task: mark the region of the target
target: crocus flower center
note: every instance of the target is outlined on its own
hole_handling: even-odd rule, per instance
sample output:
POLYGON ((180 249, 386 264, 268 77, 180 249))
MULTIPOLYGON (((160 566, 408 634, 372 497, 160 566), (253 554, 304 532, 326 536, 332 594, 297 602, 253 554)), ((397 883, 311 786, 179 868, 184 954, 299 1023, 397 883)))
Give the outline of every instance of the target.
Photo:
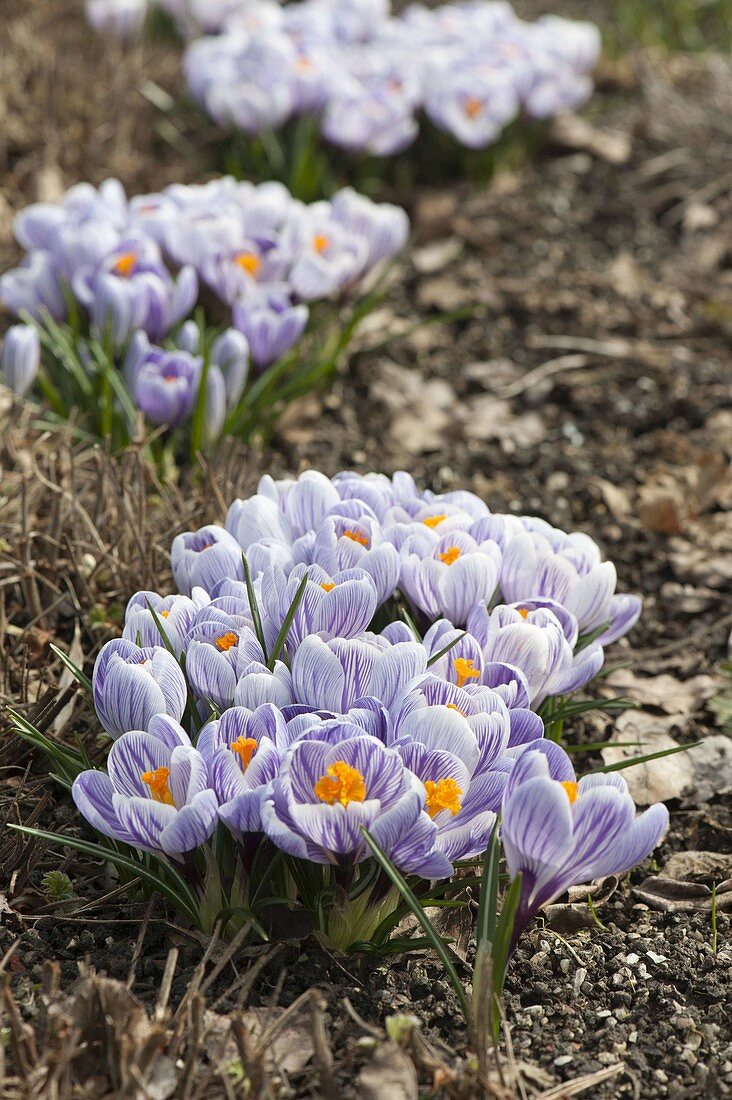
POLYGON ((229 631, 215 639, 215 645, 220 651, 225 652, 238 644, 239 639, 237 634, 233 631, 229 631))
POLYGON ((313 247, 315 251, 322 255, 330 246, 330 240, 325 234, 315 234, 312 241, 313 247))
POLYGON ((461 555, 462 551, 459 547, 451 546, 445 552, 438 553, 437 557, 448 566, 452 565, 461 555))
POLYGON ((173 806, 174 802, 173 797, 168 784, 169 774, 169 768, 163 766, 153 770, 141 773, 140 779, 150 788, 152 799, 160 803, 173 806))
POLYGON ((436 527, 446 519, 446 514, 438 514, 440 515, 429 516, 423 519, 423 524, 430 528, 434 529, 436 527))
POLYGON ((120 255, 114 264, 112 270, 114 273, 124 278, 128 278, 133 274, 137 261, 137 255, 133 252, 127 252, 120 255))
POLYGON ((575 802, 578 796, 578 784, 573 781, 562 781, 561 785, 564 789, 571 805, 575 802))
POLYGON ((164 610, 160 612, 159 611, 160 617, 164 618, 168 618, 170 613, 168 610, 164 610))
POLYGON ((452 703, 445 704, 447 709, 451 709, 463 716, 465 716, 465 712, 462 711, 459 707, 452 703))
POLYGON ((352 531, 347 529, 343 531, 343 537, 350 539, 352 541, 356 542, 365 547, 368 547, 369 541, 365 535, 357 531, 352 531))
POLYGON ((364 778, 360 772, 343 761, 337 761, 328 767, 326 774, 319 779, 314 786, 314 793, 319 800, 329 805, 340 804, 345 807, 352 801, 363 802, 366 797, 366 787, 364 778))
POLYGON ((426 809, 429 816, 433 818, 443 810, 447 810, 454 816, 458 814, 461 808, 461 800, 462 790, 453 778, 445 778, 437 781, 426 781, 424 785, 426 790, 426 809))
POLYGON ((336 586, 334 582, 321 582, 320 586, 324 591, 329 592, 333 590, 336 586))
POLYGON ((230 745, 230 750, 239 756, 242 769, 242 771, 246 771, 258 747, 257 741, 252 738, 240 737, 230 745))
POLYGON ((472 679, 478 679, 480 675, 480 671, 474 668, 474 663, 472 659, 458 658, 453 661, 453 666, 457 675, 457 687, 464 687, 467 682, 472 679))
POLYGON ((528 618, 529 610, 522 607, 517 609, 520 616, 525 620, 528 618))
POLYGON ((474 119, 482 113, 483 109, 483 103, 480 99, 473 97, 469 97, 464 100, 463 107, 465 113, 469 118, 474 119))
POLYGON ((261 260, 256 254, 249 252, 238 252, 235 257, 235 261, 245 272, 254 277, 257 275, 261 267, 261 260))

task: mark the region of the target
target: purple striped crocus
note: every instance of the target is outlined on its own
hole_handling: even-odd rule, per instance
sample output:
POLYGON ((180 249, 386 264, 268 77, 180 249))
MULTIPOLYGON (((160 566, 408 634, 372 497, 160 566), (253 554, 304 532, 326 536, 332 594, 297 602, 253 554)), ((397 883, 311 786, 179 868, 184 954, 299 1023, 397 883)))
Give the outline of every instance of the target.
POLYGON ((219 802, 219 817, 235 836, 240 837, 247 833, 257 833, 262 831, 261 808, 270 784, 279 773, 283 753, 289 742, 287 727, 281 712, 271 704, 263 704, 252 711, 242 707, 231 707, 218 720, 210 722, 202 729, 197 746, 208 767, 210 782, 219 802))
POLYGON ((464 625, 472 609, 477 605, 489 603, 497 587, 501 560, 499 544, 489 541, 479 544, 467 532, 455 531, 439 538, 427 553, 411 553, 409 548, 404 548, 401 581, 401 587, 412 603, 432 620, 444 616, 457 625, 464 625))
POLYGON ((194 587, 199 587, 208 593, 218 583, 225 580, 244 580, 241 548, 235 538, 226 530, 218 525, 210 524, 195 531, 185 532, 176 536, 171 547, 171 565, 175 583, 184 595, 190 596, 194 587))
POLYGON ((424 788, 405 767, 398 753, 366 734, 330 744, 314 740, 299 740, 286 755, 281 772, 261 810, 265 832, 278 847, 292 855, 322 864, 353 865, 371 854, 361 831, 365 825, 396 866, 405 873, 414 873, 430 880, 449 876, 453 867, 436 845, 437 827, 425 810, 424 788))
POLYGON ((379 522, 368 507, 353 499, 334 505, 317 529, 312 549, 312 560, 330 572, 356 568, 367 571, 374 580, 379 606, 393 595, 399 581, 401 565, 398 549, 384 538, 379 522))
POLYGON ((617 579, 615 567, 611 562, 602 562, 599 549, 589 536, 576 532, 567 534, 541 521, 524 518, 525 531, 512 537, 505 546, 500 579, 501 591, 506 602, 512 603, 539 598, 554 600, 575 616, 581 633, 591 632, 607 623, 607 627, 597 639, 600 644, 606 645, 627 633, 638 619, 641 609, 640 598, 630 595, 614 595, 617 579))
POLYGON ((178 862, 210 838, 218 821, 216 795, 209 787, 206 765, 201 755, 190 744, 170 748, 157 736, 135 730, 125 734, 114 743, 108 757, 108 773, 94 770, 82 772, 74 781, 72 793, 76 806, 92 826, 102 834, 139 849, 165 855, 178 862))
POLYGON ((140 591, 130 598, 126 609, 123 638, 142 646, 161 646, 165 643, 155 619, 156 615, 172 649, 178 658, 183 651, 185 639, 201 606, 188 596, 174 595, 163 597, 153 591, 140 591))
POLYGON ((238 679, 241 673, 254 662, 263 662, 264 654, 254 632, 246 626, 241 626, 238 618, 222 613, 215 618, 205 619, 195 624, 185 641, 186 674, 193 689, 201 700, 213 703, 220 708, 230 707, 233 702, 238 679))
POLYGON ((625 780, 616 773, 586 775, 577 781, 568 758, 564 761, 563 774, 572 776, 560 781, 552 777, 553 766, 542 752, 526 751, 517 760, 510 773, 503 798, 501 834, 510 878, 522 873, 521 894, 513 935, 513 947, 528 923, 541 907, 550 903, 571 887, 611 874, 622 874, 647 857, 660 841, 668 825, 668 811, 662 803, 656 803, 639 816, 625 780))
POLYGON ((286 639, 291 655, 308 635, 317 634, 324 638, 350 638, 361 634, 370 624, 377 607, 377 591, 371 576, 362 569, 347 569, 331 575, 317 565, 296 565, 287 578, 279 566, 274 565, 263 573, 261 580, 261 604, 266 644, 271 648, 280 632, 304 577, 308 578, 286 639))
POLYGON ((366 634, 358 638, 324 640, 315 634, 307 637, 298 648, 292 660, 292 681, 296 702, 342 715, 359 700, 367 696, 378 698, 388 709, 413 679, 426 671, 427 653, 422 645, 414 641, 392 644, 380 635, 366 634))
POLYGON ((140 647, 125 639, 114 639, 103 646, 96 660, 92 679, 94 706, 101 723, 113 738, 129 731, 145 729, 153 715, 166 714, 178 721, 183 717, 187 699, 186 682, 178 662, 170 652, 161 646, 140 647))

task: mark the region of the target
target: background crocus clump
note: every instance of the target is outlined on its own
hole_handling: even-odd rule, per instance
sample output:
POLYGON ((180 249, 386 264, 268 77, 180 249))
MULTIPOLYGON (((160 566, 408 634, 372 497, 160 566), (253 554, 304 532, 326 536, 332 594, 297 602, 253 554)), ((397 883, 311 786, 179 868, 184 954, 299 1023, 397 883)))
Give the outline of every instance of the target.
MULTIPOLYGON (((33 204, 16 217, 14 234, 27 253, 20 266, 0 276, 0 301, 17 316, 36 322, 46 351, 41 376, 50 416, 58 419, 83 410, 86 429, 122 445, 133 436, 139 411, 153 425, 172 431, 186 424, 193 452, 224 432, 246 436, 281 404, 325 381, 346 346, 363 281, 385 265, 404 247, 409 229, 406 214, 396 206, 376 203, 350 189, 342 190, 330 200, 304 205, 278 183, 252 184, 226 177, 198 186, 172 185, 161 192, 128 198, 118 180, 109 179, 98 188, 83 183, 72 188, 58 204, 33 204), (302 337, 317 328, 312 349, 302 337), (251 383, 258 378, 255 403, 251 383)), ((11 329, 3 356, 3 372, 16 393, 28 390, 39 365, 31 338, 11 329)))
POLYGON ((380 936, 399 900, 392 881, 374 862, 375 850, 423 893, 437 882, 449 885, 458 862, 481 859, 502 813, 506 856, 511 877, 521 876, 516 936, 539 908, 574 884, 629 869, 653 849, 668 823, 666 809, 657 805, 638 818, 623 778, 597 774, 578 779, 566 750, 547 736, 539 708, 586 685, 602 666, 605 646, 628 631, 641 611, 639 599, 615 593, 616 571, 586 535, 565 533, 537 519, 492 513, 475 494, 420 492, 410 475, 340 474, 331 479, 311 469, 292 481, 264 477, 255 496, 233 501, 223 524, 177 535, 170 554, 177 593, 137 592, 129 602, 122 637, 103 646, 93 672, 93 701, 99 719, 114 741, 107 772, 83 771, 73 780, 74 801, 101 834, 159 858, 165 873, 182 875, 197 900, 200 924, 233 907, 251 913, 259 897, 276 896, 307 912, 322 936, 341 950, 380 936))
POLYGON ((183 66, 190 93, 219 124, 255 134, 276 130, 294 115, 315 115, 324 138, 346 149, 386 157, 400 152, 416 139, 422 116, 467 148, 483 149, 497 141, 504 129, 521 115, 540 120, 579 106, 592 91, 591 73, 599 57, 600 39, 596 26, 547 15, 531 24, 518 18, 509 3, 486 0, 429 7, 415 3, 393 16, 387 0, 307 0, 282 6, 266 2, 241 5, 224 18, 220 34, 202 37, 189 44, 183 66))

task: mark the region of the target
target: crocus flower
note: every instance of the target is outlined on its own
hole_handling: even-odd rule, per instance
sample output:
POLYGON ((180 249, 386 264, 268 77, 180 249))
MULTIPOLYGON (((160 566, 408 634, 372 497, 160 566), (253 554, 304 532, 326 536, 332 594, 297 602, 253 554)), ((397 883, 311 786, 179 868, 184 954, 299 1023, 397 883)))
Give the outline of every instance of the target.
POLYGON ((144 329, 152 341, 161 339, 190 312, 197 298, 198 282, 195 269, 185 265, 174 280, 164 263, 157 243, 143 234, 124 239, 96 268, 79 268, 70 280, 76 297, 88 309, 97 329, 104 334, 106 324, 122 326, 122 320, 128 320, 128 333, 138 328, 144 329))
POLYGON ((235 327, 246 337, 254 363, 261 370, 280 359, 301 337, 307 324, 309 315, 308 307, 303 304, 293 305, 286 289, 273 286, 246 290, 233 304, 233 318, 235 327))
POLYGON ((296 297, 304 301, 335 296, 362 274, 368 259, 368 246, 364 239, 349 230, 334 219, 327 202, 312 205, 302 217, 289 223, 283 234, 283 248, 294 257, 289 273, 289 282, 296 297))
MULTIPOLYGON (((473 609, 468 618, 468 630, 481 642, 485 663, 496 662, 519 668, 528 681, 531 704, 538 707, 548 695, 557 695, 577 690, 595 676, 603 664, 603 651, 600 645, 588 646, 575 657, 558 616, 548 607, 498 605, 489 614, 483 606, 473 609)), ((577 629, 575 625, 572 632, 576 638, 577 629)))
POLYGON ((325 638, 333 637, 350 638, 361 634, 370 624, 377 607, 377 591, 371 576, 362 569, 348 569, 331 575, 316 565, 296 565, 287 578, 280 566, 274 565, 264 572, 261 579, 261 603, 265 636, 268 646, 273 645, 290 611, 303 578, 308 578, 287 636, 288 649, 292 653, 308 635, 317 634, 325 638))
POLYGON ((239 675, 234 695, 234 705, 253 710, 269 702, 280 708, 287 707, 295 702, 291 672, 284 662, 277 660, 271 670, 264 663, 255 661, 238 671, 239 675))
POLYGON ((376 588, 379 604, 383 603, 392 596, 399 582, 401 566, 398 550, 384 536, 378 521, 366 506, 354 501, 346 501, 332 507, 329 513, 318 526, 312 549, 312 560, 330 572, 346 569, 358 568, 370 574, 376 588))
POLYGON ((170 748, 159 738, 144 732, 137 731, 124 734, 111 748, 108 760, 108 773, 94 770, 81 773, 74 782, 71 793, 79 810, 94 828, 104 835, 132 846, 179 861, 210 838, 217 824, 217 802, 215 793, 208 786, 208 777, 204 759, 190 744, 170 748))
POLYGON ((32 386, 39 368, 41 351, 39 337, 35 329, 27 325, 13 325, 6 331, 0 355, 0 372, 6 385, 19 398, 24 396, 32 386))
POLYGON ((153 346, 136 368, 133 394, 137 404, 153 424, 165 425, 172 429, 191 416, 197 398, 201 375, 202 360, 183 351, 167 352, 153 346))
POLYGON ((425 103, 426 113, 437 125, 453 134, 462 144, 472 148, 484 148, 495 141, 507 124, 517 116, 519 109, 519 99, 510 77, 499 69, 488 73, 481 72, 478 66, 466 69, 461 64, 460 71, 444 71, 429 82, 425 103))
POLYGON ((59 282, 56 264, 51 254, 41 249, 35 249, 29 253, 18 267, 7 272, 0 277, 0 299, 7 308, 18 316, 27 312, 35 319, 42 319, 45 311, 49 313, 54 320, 59 321, 65 317, 67 311, 66 302, 59 282))
POLYGON ((246 627, 240 627, 237 621, 226 615, 218 619, 200 622, 193 627, 186 640, 186 672, 189 682, 200 699, 212 702, 222 709, 232 705, 239 674, 253 662, 263 662, 264 658, 261 647, 254 633, 246 627))
POLYGON ((426 671, 427 654, 423 646, 416 642, 402 642, 392 645, 385 638, 372 634, 365 634, 359 638, 324 640, 315 634, 307 637, 298 648, 292 660, 292 673, 295 701, 308 704, 315 709, 322 709, 342 714, 365 696, 376 697, 389 708, 412 680, 426 671))
POLYGON ((85 0, 85 12, 88 22, 96 31, 125 40, 133 38, 142 30, 148 10, 148 0, 85 0))
POLYGON ((592 539, 580 533, 567 534, 537 521, 524 520, 526 531, 511 538, 504 549, 500 580, 501 590, 505 600, 510 603, 537 597, 555 600, 575 616, 581 633, 588 633, 608 622, 608 627, 597 639, 602 645, 625 635, 640 615, 641 604, 637 596, 613 595, 617 579, 614 564, 601 561, 599 549, 592 539))
POLYGON ((180 722, 188 699, 186 682, 176 658, 166 649, 161 646, 140 647, 125 639, 114 639, 103 646, 96 660, 92 679, 94 706, 104 728, 115 738, 128 731, 145 729, 153 715, 164 713, 180 722))
POLYGON ((171 549, 171 565, 175 583, 182 593, 190 596, 194 587, 199 587, 208 593, 219 581, 232 579, 243 580, 244 574, 240 547, 235 538, 225 529, 216 525, 207 525, 194 532, 186 532, 175 537, 171 549))
POLYGON ((233 707, 226 711, 219 720, 210 722, 203 728, 199 737, 197 747, 206 762, 212 787, 219 803, 219 817, 238 838, 247 833, 257 833, 262 831, 261 807, 270 785, 280 771, 282 754, 288 743, 287 729, 280 711, 270 704, 265 704, 252 711, 239 707, 233 707))
POLYGON ((543 754, 529 751, 520 756, 510 773, 503 798, 502 819, 502 838, 510 877, 522 873, 521 894, 513 936, 514 945, 524 928, 539 909, 563 894, 569 887, 611 874, 622 874, 646 857, 658 844, 668 825, 668 811, 662 803, 656 803, 638 817, 624 778, 616 773, 597 774, 561 781, 551 778, 549 762, 543 754))
POLYGON ((404 766, 399 754, 372 737, 362 735, 333 745, 313 740, 298 741, 286 756, 281 774, 273 783, 271 796, 262 805, 262 819, 265 831, 277 846, 293 855, 323 864, 355 864, 368 857, 370 851, 360 829, 365 825, 396 866, 406 873, 417 873, 426 878, 445 878, 452 870, 450 862, 435 846, 436 826, 424 809, 424 791, 404 766))
POLYGON ((123 638, 144 647, 164 645, 164 640, 156 623, 154 615, 158 618, 165 632, 166 639, 177 657, 183 652, 185 639, 200 608, 194 600, 186 596, 178 595, 163 597, 152 591, 137 592, 129 601, 126 609, 123 638))
POLYGON ((439 538, 429 553, 424 556, 406 550, 402 566, 401 586, 413 604, 433 620, 443 615, 457 625, 464 625, 474 606, 489 603, 497 586, 502 553, 495 542, 478 543, 467 533, 457 531, 439 538))

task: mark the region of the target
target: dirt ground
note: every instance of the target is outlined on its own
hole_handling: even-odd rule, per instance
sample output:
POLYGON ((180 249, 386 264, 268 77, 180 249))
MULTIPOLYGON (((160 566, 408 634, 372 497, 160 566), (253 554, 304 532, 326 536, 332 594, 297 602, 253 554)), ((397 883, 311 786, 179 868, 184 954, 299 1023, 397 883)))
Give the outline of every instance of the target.
MULTIPOLYGON (((176 531, 221 518, 227 501, 253 489, 260 471, 405 468, 434 489, 472 488, 495 509, 535 512, 561 527, 588 531, 617 563, 620 589, 642 593, 645 612, 632 634, 609 654, 613 670, 597 691, 627 695, 641 705, 613 722, 591 713, 565 733, 574 746, 634 735, 655 747, 705 741, 631 778, 637 800, 667 799, 673 827, 655 859, 596 896, 596 923, 581 898, 555 908, 524 938, 509 972, 505 1007, 512 1054, 480 1087, 458 1007, 435 959, 423 953, 384 961, 329 956, 309 940, 228 952, 168 920, 162 908, 128 901, 100 865, 4 832, 0 840, 0 970, 5 971, 3 1096, 310 1096, 405 1098, 419 1096, 571 1096, 576 1081, 593 1097, 722 1097, 732 1095, 732 1038, 729 1018, 732 753, 720 705, 732 620, 732 355, 732 64, 729 57, 645 52, 603 65, 597 94, 579 120, 561 120, 538 160, 483 187, 416 188, 407 198, 415 229, 415 244, 333 390, 292 406, 265 452, 225 446, 196 483, 187 475, 165 490, 136 453, 115 467, 107 457, 33 428, 32 418, 0 407, 0 701, 19 706, 61 737, 78 733, 93 753, 98 737, 78 700, 49 711, 49 701, 67 682, 47 649, 49 641, 88 657, 117 629, 124 601, 136 588, 165 586, 167 549, 176 531), (73 902, 50 903, 40 883, 45 871, 60 868, 73 880, 73 902), (397 1043, 383 1036, 385 1016, 412 1013, 420 1023, 397 1043), (439 315, 455 310, 464 318, 449 325, 439 315)), ((195 115, 177 107, 174 124, 140 93, 146 79, 175 90, 176 46, 158 41, 127 55, 98 43, 83 26, 77 4, 4 0, 9 50, 0 53, 0 267, 15 261, 11 215, 29 200, 54 197, 76 180, 118 175, 133 191, 211 172, 217 143, 207 134, 194 152, 195 115)), ((78 830, 75 810, 0 717, 0 821, 78 830)), ((472 959, 468 927, 448 928, 466 983, 472 959)), ((605 21, 614 7, 597 0, 591 14, 605 21)), ((602 761, 590 750, 577 758, 586 769, 602 761)))

